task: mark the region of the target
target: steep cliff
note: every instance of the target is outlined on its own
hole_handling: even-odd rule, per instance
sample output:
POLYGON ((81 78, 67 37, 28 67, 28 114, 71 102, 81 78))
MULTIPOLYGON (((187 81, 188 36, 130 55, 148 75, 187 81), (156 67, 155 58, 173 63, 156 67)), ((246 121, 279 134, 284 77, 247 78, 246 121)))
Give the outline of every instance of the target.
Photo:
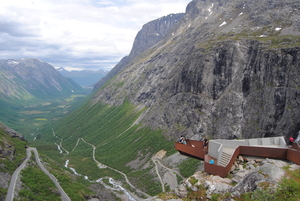
POLYGON ((95 84, 94 89, 94 90, 98 89, 110 79, 117 74, 128 64, 137 56, 151 47, 164 38, 170 29, 182 18, 184 14, 183 13, 179 13, 177 14, 171 14, 152 21, 145 24, 142 28, 138 33, 134 41, 134 43, 131 51, 129 55, 124 57, 108 74, 108 75, 103 78, 97 83, 95 84))
POLYGON ((13 130, 0 122, 0 179, 0 200, 5 200, 5 198, 7 191, 10 182, 11 176, 15 170, 22 162, 26 156, 26 152, 25 147, 27 143, 21 134, 13 130))
POLYGON ((160 41, 128 62, 121 61, 122 67, 118 66, 117 75, 105 83, 105 87, 99 90, 92 100, 93 104, 100 102, 112 105, 119 105, 128 100, 136 105, 148 108, 139 119, 139 123, 149 127, 163 129, 164 135, 174 139, 183 134, 192 139, 199 139, 205 135, 217 138, 236 138, 265 137, 296 134, 300 127, 300 63, 300 22, 298 18, 300 11, 300 2, 295 0, 282 1, 276 0, 272 1, 194 0, 187 7, 185 14, 178 23, 174 24, 160 41))

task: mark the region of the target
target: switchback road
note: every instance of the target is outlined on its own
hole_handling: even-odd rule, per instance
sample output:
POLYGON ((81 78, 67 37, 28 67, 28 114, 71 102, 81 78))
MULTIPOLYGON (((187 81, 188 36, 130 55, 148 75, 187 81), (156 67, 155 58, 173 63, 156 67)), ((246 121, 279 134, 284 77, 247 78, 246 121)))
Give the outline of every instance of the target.
POLYGON ((61 195, 62 201, 71 201, 71 200, 61 187, 56 178, 51 174, 45 168, 40 161, 36 148, 27 148, 27 157, 24 161, 15 171, 12 176, 8 191, 6 198, 6 201, 12 201, 14 197, 14 192, 17 179, 21 170, 23 169, 30 158, 31 156, 31 152, 33 151, 35 155, 35 159, 37 163, 43 172, 49 176, 49 177, 54 183, 59 191, 61 195))

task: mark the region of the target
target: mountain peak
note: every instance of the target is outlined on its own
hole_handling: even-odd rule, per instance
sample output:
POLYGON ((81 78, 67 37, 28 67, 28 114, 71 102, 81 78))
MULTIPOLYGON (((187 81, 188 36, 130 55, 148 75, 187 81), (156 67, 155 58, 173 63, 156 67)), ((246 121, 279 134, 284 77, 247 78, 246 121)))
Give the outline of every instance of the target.
MULTIPOLYGON (((105 85, 95 96, 92 101, 96 104, 98 101, 113 105, 119 105, 128 100, 135 105, 140 105, 149 108, 139 120, 152 128, 164 129, 167 135, 178 136, 182 134, 198 140, 205 135, 222 138, 245 137, 269 137, 283 135, 296 132, 300 129, 297 122, 300 117, 300 109, 294 101, 300 91, 291 86, 300 86, 298 77, 300 68, 298 60, 300 40, 299 7, 299 1, 295 0, 283 1, 278 0, 272 1, 194 0, 187 7, 186 12, 179 21, 169 28, 161 39, 144 51, 137 55, 138 51, 132 50, 134 58, 128 57, 122 61, 110 72, 114 72, 105 85), (292 112, 289 108, 294 108, 292 112)), ((142 43, 148 27, 154 27, 151 23, 143 27, 137 36, 135 44, 142 43)), ((157 23, 151 22, 157 25, 162 24, 160 19, 157 23)), ((141 50, 138 45, 132 47, 141 50)), ((156 33, 153 28, 150 33, 156 33)))
POLYGON ((95 90, 99 88, 107 81, 113 77, 118 73, 137 56, 146 51, 164 38, 172 27, 185 15, 183 13, 179 13, 177 14, 171 14, 149 22, 145 24, 142 28, 137 34, 134 41, 133 46, 129 55, 122 58, 120 62, 103 78, 97 83, 95 84, 94 89, 95 90))
POLYGON ((78 91, 82 91, 81 87, 71 82, 59 74, 54 68, 54 67, 47 63, 35 58, 30 58, 26 59, 16 59, 0 60, 0 70, 2 79, 0 81, 0 93, 2 97, 17 97, 18 99, 22 99, 22 97, 28 97, 43 98, 62 95, 66 93, 68 94, 78 91))

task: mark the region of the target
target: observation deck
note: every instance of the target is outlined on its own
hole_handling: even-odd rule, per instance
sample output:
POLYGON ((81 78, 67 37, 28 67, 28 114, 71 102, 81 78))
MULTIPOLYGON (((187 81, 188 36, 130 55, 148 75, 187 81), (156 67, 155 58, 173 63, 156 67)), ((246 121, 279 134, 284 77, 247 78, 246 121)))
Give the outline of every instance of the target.
POLYGON ((238 155, 255 156, 269 158, 279 159, 284 160, 288 160, 300 165, 300 147, 298 143, 293 143, 292 147, 288 147, 285 142, 284 137, 274 137, 272 138, 261 138, 238 140, 210 140, 207 154, 204 150, 203 141, 187 140, 187 145, 177 142, 175 144, 175 149, 179 151, 183 155, 189 156, 197 159, 204 160, 204 171, 211 174, 218 175, 224 178, 229 173, 234 162, 238 155), (212 158, 214 160, 214 164, 210 164, 209 162, 212 158))

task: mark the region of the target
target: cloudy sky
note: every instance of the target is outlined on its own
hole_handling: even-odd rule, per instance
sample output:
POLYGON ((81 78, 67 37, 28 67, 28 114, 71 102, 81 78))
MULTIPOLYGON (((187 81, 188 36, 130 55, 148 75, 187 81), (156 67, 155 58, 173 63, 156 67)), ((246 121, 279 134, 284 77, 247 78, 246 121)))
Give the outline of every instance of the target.
POLYGON ((104 69, 111 69, 123 56, 128 55, 131 49, 135 36, 145 23, 166 15, 174 13, 185 12, 186 5, 192 0, 6 0, 2 0, 0 7, 0 59, 38 58, 49 63, 55 67, 63 67, 69 70, 76 69, 91 69, 95 70, 104 69))

